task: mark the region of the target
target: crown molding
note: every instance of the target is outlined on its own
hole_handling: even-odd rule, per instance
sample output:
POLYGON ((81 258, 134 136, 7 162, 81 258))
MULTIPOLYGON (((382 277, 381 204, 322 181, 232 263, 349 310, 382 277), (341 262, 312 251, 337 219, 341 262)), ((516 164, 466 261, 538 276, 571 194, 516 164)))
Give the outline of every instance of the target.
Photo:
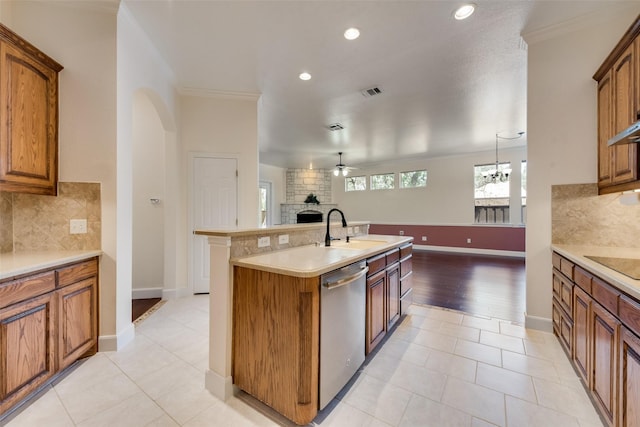
POLYGON ((261 94, 259 93, 232 91, 227 91, 186 87, 180 87, 177 92, 181 95, 188 96, 223 99, 242 100, 247 100, 256 101, 260 98, 261 94))
POLYGON ((600 25, 604 22, 616 16, 619 16, 621 12, 627 10, 629 11, 634 10, 637 14, 637 6, 633 1, 618 7, 610 7, 604 10, 596 11, 555 24, 531 31, 523 31, 521 35, 525 42, 529 45, 535 44, 544 41, 554 39, 566 34, 600 25))

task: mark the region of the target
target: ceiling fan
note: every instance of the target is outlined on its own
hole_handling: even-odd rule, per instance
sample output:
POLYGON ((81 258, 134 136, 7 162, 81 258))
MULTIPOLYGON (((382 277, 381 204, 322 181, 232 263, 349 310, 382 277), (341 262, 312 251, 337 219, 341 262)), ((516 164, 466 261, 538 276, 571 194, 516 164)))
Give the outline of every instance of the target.
POLYGON ((336 164, 336 167, 333 171, 334 176, 338 176, 341 174, 346 177, 348 175, 349 171, 356 168, 349 167, 342 163, 342 152, 339 152, 339 162, 340 163, 336 164))

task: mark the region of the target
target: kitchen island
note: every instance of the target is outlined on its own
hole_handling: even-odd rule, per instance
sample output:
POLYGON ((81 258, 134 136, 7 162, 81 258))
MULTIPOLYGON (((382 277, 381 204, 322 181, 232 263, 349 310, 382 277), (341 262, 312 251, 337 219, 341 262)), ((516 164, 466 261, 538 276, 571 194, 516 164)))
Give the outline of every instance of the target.
POLYGON ((231 260, 234 267, 233 312, 233 383, 299 425, 308 424, 348 381, 365 359, 366 337, 372 336, 370 319, 381 319, 381 326, 392 325, 400 316, 400 292, 399 271, 400 247, 409 256, 412 238, 397 236, 367 235, 326 247, 321 243, 231 260), (377 277, 382 270, 385 280, 368 282, 365 275, 370 267, 377 277), (353 279, 337 279, 337 274, 348 269, 354 269, 353 279), (368 283, 372 283, 374 291, 381 290, 379 301, 374 301, 378 294, 369 292, 368 283), (392 271, 392 279, 386 280, 386 270, 392 271), (387 257, 393 261, 387 266, 387 257), (381 268, 379 259, 385 260, 381 268))

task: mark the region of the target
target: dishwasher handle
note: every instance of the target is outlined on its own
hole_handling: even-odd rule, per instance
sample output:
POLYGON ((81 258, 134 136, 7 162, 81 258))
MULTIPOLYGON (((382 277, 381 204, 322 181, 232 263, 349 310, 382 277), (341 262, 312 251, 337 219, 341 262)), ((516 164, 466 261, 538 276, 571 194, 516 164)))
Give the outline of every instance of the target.
POLYGON ((347 276, 335 281, 323 283, 323 286, 329 290, 337 288, 351 283, 359 279, 365 275, 369 271, 369 267, 365 265, 365 267, 355 274, 347 276))

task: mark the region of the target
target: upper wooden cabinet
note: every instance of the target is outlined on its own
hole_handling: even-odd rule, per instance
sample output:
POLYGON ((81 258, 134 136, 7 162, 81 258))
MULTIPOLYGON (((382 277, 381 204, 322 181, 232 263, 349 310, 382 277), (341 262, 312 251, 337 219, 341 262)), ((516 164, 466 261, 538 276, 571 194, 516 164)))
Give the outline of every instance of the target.
POLYGON ((4 191, 51 195, 57 195, 58 153, 58 74, 63 67, 0 23, 0 191, 4 191))
POLYGON ((638 154, 637 144, 629 144, 610 147, 606 144, 610 138, 627 128, 637 120, 640 112, 640 39, 640 16, 628 30, 595 74, 594 78, 598 83, 598 184, 600 194, 623 191, 633 189, 640 188, 638 154))

